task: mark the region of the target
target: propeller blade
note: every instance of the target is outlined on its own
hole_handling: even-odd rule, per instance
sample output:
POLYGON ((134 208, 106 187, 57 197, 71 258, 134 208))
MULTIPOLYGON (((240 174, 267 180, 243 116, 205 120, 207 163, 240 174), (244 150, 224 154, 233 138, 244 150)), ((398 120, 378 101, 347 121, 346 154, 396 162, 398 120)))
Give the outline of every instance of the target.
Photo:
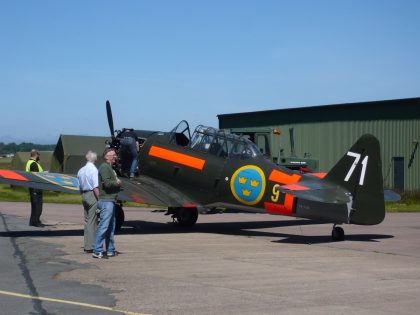
POLYGON ((108 122, 110 130, 111 136, 112 138, 114 135, 114 127, 112 114, 111 105, 108 99, 106 102, 106 107, 108 122))

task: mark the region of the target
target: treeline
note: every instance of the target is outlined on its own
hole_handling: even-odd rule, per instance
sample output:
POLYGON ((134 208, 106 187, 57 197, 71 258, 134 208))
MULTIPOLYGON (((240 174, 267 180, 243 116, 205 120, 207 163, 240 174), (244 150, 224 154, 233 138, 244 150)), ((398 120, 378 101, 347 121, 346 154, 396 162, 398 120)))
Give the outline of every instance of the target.
POLYGON ((7 144, 0 142, 0 155, 4 155, 19 152, 28 152, 35 148, 36 149, 40 151, 54 151, 55 147, 55 145, 44 145, 24 142, 19 144, 13 143, 9 143, 7 144))

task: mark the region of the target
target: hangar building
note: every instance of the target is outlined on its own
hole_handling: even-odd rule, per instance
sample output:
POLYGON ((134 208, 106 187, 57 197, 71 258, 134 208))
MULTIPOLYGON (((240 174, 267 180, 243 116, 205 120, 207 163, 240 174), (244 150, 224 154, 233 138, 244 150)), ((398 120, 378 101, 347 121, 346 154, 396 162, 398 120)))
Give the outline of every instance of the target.
POLYGON ((413 191, 420 190, 420 98, 401 99, 329 105, 227 114, 218 115, 220 129, 224 129, 234 133, 251 134, 255 136, 254 141, 265 154, 269 148, 269 154, 275 162, 280 161, 283 156, 290 154, 319 160, 319 171, 328 172, 337 161, 352 145, 362 134, 369 133, 374 135, 380 140, 383 174, 385 187, 403 191, 413 191), (290 127, 294 132, 294 151, 290 144, 289 135, 290 127))
POLYGON ((103 162, 102 153, 104 150, 106 145, 106 141, 110 141, 110 137, 94 136, 66 135, 62 135, 61 134, 51 158, 51 171, 68 174, 76 174, 80 168, 86 164, 85 156, 87 151, 91 150, 97 153, 98 157, 97 165, 99 165, 103 162))

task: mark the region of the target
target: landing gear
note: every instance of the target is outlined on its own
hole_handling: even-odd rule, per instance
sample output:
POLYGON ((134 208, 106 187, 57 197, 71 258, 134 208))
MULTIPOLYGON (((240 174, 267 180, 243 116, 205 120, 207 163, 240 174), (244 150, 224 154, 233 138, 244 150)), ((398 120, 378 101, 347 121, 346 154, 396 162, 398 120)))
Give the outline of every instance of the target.
POLYGON ((196 207, 169 207, 167 212, 166 215, 170 215, 171 213, 173 220, 173 222, 179 226, 184 227, 192 227, 196 222, 198 218, 198 211, 196 207))
POLYGON ((345 239, 345 235, 344 231, 342 227, 337 226, 334 224, 331 235, 333 240, 336 241, 343 241, 345 239))
POLYGON ((124 222, 125 218, 124 212, 122 206, 122 204, 118 203, 116 203, 115 206, 115 230, 118 231, 120 230, 124 222))

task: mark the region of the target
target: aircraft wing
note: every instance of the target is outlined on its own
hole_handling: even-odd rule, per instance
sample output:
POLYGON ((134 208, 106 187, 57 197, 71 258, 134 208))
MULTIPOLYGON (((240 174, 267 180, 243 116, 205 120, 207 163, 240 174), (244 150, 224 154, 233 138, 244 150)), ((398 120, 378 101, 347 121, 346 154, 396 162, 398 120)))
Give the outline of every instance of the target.
MULTIPOLYGON (((171 186, 152 178, 144 176, 140 176, 133 180, 122 178, 123 184, 123 189, 119 194, 119 199, 125 201, 131 201, 144 204, 165 206, 178 207, 193 204, 193 201, 181 192, 175 189, 171 186)), ((44 190, 57 191, 76 194, 80 192, 77 177, 58 173, 16 171, 8 170, 0 170, 0 182, 15 186, 21 186, 44 190)))
POLYGON ((191 199, 181 192, 175 189, 171 186, 160 181, 146 176, 141 175, 133 180, 129 180, 125 178, 121 178, 123 181, 123 189, 119 194, 119 199, 125 201, 131 201, 139 203, 172 207, 181 207, 187 205, 195 204, 191 199))
POLYGON ((56 173, 40 172, 30 172, 20 171, 4 170, 0 170, 0 182, 11 185, 16 186, 21 186, 44 190, 58 191, 62 192, 71 193, 79 193, 79 187, 77 178, 74 176, 56 173))

